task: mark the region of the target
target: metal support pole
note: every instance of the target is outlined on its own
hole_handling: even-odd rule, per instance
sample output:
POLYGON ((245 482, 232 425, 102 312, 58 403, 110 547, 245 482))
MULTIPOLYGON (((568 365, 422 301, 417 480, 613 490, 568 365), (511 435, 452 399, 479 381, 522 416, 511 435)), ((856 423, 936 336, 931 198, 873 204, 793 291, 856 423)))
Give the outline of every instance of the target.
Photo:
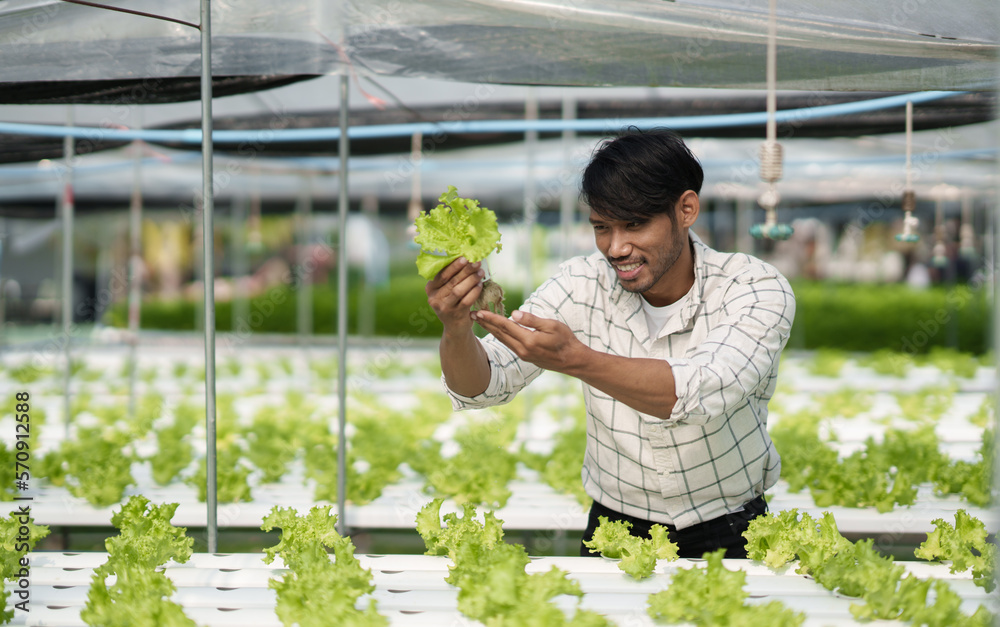
MULTIPOLYGON (((525 272, 523 293, 525 299, 534 290, 534 271, 533 238, 534 228, 537 221, 538 208, 536 202, 535 163, 538 139, 538 131, 528 129, 525 133, 526 161, 526 169, 523 200, 524 208, 524 231, 525 247, 522 257, 525 261, 525 272)), ((534 121, 538 119, 538 107, 537 98, 534 88, 528 86, 525 104, 525 120, 534 121)))
POLYGON ((201 0, 201 78, 203 183, 202 192, 202 219, 204 310, 206 428, 207 504, 207 540, 209 553, 217 553, 217 532, 216 415, 215 378, 215 310, 214 287, 214 226, 213 222, 214 200, 213 192, 212 95, 211 0, 201 0))
MULTIPOLYGON (((72 352, 71 348, 73 297, 73 240, 75 204, 73 182, 73 162, 75 155, 75 139, 67 135, 64 139, 64 154, 67 170, 61 198, 62 238, 62 293, 61 312, 62 334, 64 353, 63 393, 64 405, 64 434, 68 440, 71 418, 71 384, 72 352)), ((73 126, 73 110, 71 105, 67 115, 67 126, 73 126)))
MULTIPOLYGON (((526 299, 534 290, 535 285, 536 263, 533 242, 538 215, 536 176, 536 161, 538 146, 538 131, 528 129, 525 133, 526 167, 523 202, 524 238, 525 244, 522 256, 525 262, 525 270, 522 299, 526 299)), ((528 86, 525 104, 525 119, 530 122, 538 120, 538 102, 535 88, 528 86)), ((529 388, 522 393, 525 420, 532 414, 535 398, 533 388, 529 388)))
POLYGON ((246 228, 248 199, 244 196, 239 196, 233 199, 231 209, 231 230, 233 265, 233 270, 235 286, 231 311, 231 328, 233 334, 242 333, 241 324, 249 325, 248 318, 249 314, 247 284, 249 264, 247 254, 247 232, 246 228))
POLYGON ((749 254, 753 254, 754 244, 754 239, 749 235, 751 226, 753 223, 753 202, 743 198, 735 200, 736 208, 737 231, 736 242, 736 252, 749 254))
MULTIPOLYGON (((993 332, 994 380, 994 433, 1000 432, 1000 183, 995 187, 992 200, 994 207, 992 225, 992 253, 990 263, 988 267, 993 276, 992 293, 993 332)), ((1000 486, 1000 447, 995 444, 992 487, 1000 486)), ((994 506, 995 520, 1000 518, 1000 500, 994 506)), ((1000 142, 1000 125, 994 124, 995 139, 1000 142)), ((1000 568, 993 573, 995 581, 1000 582, 1000 568)), ((997 64, 997 84, 1000 85, 1000 64, 997 64)), ((1000 615, 994 618, 994 625, 1000 625, 1000 615)), ((1000 175, 1000 161, 995 168, 1000 175)), ((1000 17, 1000 10, 995 9, 995 15, 1000 17)), ((1000 96, 1000 87, 996 92, 1000 96)))
POLYGON ((142 142, 133 142, 134 153, 133 186, 130 205, 129 222, 129 238, 130 246, 129 269, 128 323, 129 361, 129 397, 128 414, 131 420, 136 416, 136 389, 138 366, 137 350, 139 335, 141 307, 141 279, 142 269, 141 246, 142 195, 141 176, 142 142))
POLYGON ((6 220, 0 217, 0 354, 2 352, 6 339, 6 287, 2 269, 3 249, 4 240, 6 237, 6 220))
MULTIPOLYGON (((563 153, 563 176, 560 200, 560 262, 566 260, 571 254, 570 243, 575 215, 576 199, 575 187, 569 183, 574 179, 572 168, 572 151, 576 136, 575 131, 567 129, 562 131, 563 153)), ((577 113, 576 100, 572 94, 567 91, 563 94, 562 107, 562 118, 566 121, 575 120, 577 113)))
POLYGON ((347 323, 348 309, 347 286, 348 281, 346 240, 347 220, 349 206, 348 181, 349 142, 348 137, 349 77, 345 70, 340 79, 339 92, 339 115, 340 137, 338 147, 339 159, 338 232, 338 310, 337 331, 338 353, 338 448, 337 509, 338 513, 337 530, 343 536, 347 536, 346 495, 347 454, 346 445, 346 425, 347 323))
POLYGON ((309 340, 313 332, 313 313, 312 284, 313 272, 308 270, 310 263, 308 257, 310 235, 312 231, 312 177, 303 176, 300 183, 301 187, 299 197, 296 204, 296 215, 297 231, 296 238, 298 243, 296 261, 298 265, 296 276, 297 302, 297 322, 298 338, 300 346, 305 347, 309 345, 309 340))
MULTIPOLYGON (((192 253, 193 279, 195 283, 205 284, 204 267, 204 239, 203 224, 199 222, 192 226, 192 237, 191 241, 192 253)), ((194 332, 204 332, 205 307, 203 299, 195 302, 193 324, 194 332)), ((198 197, 195 201, 196 209, 199 213, 204 211, 203 201, 198 197)))
MULTIPOLYGON (((358 324, 356 331, 359 335, 367 340, 372 338, 375 333, 376 299, 376 285, 374 281, 374 273, 366 266, 364 279, 358 311, 358 324)), ((377 195, 371 194, 366 196, 362 199, 361 212, 370 228, 375 229, 379 223, 379 204, 377 195)), ((365 243, 366 247, 372 244, 371 240, 365 243)))

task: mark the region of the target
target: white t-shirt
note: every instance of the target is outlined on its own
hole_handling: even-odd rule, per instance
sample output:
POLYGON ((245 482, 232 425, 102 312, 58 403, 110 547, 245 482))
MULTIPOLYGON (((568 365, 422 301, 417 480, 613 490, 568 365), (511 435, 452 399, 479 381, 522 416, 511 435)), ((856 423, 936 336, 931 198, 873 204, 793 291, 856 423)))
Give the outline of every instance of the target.
POLYGON ((685 303, 685 299, 683 297, 669 305, 658 307, 651 305, 645 298, 641 298, 641 303, 648 327, 650 338, 657 338, 660 331, 669 319, 676 316, 685 303))

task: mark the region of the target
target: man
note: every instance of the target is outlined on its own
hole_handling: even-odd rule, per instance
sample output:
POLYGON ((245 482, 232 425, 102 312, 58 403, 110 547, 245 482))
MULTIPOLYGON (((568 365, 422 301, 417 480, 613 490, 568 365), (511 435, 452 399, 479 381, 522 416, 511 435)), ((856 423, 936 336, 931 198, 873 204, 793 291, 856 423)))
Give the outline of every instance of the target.
POLYGON ((786 280, 771 266, 748 255, 714 252, 689 231, 699 215, 703 169, 679 136, 667 130, 629 131, 597 148, 582 177, 582 198, 588 203, 598 253, 569 260, 508 319, 488 311, 469 312, 480 291, 483 274, 479 264, 457 259, 426 285, 429 302, 445 327, 440 345, 443 379, 457 409, 503 404, 546 369, 581 379, 588 417, 588 439, 582 473, 585 490, 594 500, 583 541, 591 539, 600 517, 631 522, 633 535, 647 536, 651 524, 666 525, 683 558, 725 547, 727 557, 746 557, 743 533, 751 519, 767 511, 762 493, 779 479, 780 459, 766 431, 767 403, 775 388, 779 356, 788 339, 794 314, 794 297, 786 280), (472 328, 476 321, 491 334, 480 342, 472 328))

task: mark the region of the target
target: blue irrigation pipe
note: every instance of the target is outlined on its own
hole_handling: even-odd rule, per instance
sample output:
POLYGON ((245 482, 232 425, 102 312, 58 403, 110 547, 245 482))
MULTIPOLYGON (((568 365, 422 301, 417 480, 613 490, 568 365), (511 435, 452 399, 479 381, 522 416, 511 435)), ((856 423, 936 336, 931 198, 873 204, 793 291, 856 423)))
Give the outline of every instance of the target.
MULTIPOLYGON (((410 136, 418 131, 429 137, 441 133, 558 132, 569 130, 580 132, 614 132, 625 126, 633 125, 643 129, 665 125, 677 131, 759 125, 767 122, 767 112, 701 116, 581 119, 453 121, 357 126, 346 129, 350 139, 363 139, 410 136)), ((141 140, 154 143, 201 144, 202 131, 198 129, 166 130, 72 127, 0 122, 0 133, 47 137, 64 137, 68 135, 77 139, 109 141, 130 141, 141 140)), ((929 91, 904 94, 853 102, 779 111, 775 115, 778 124, 870 112, 904 106, 908 100, 916 104, 948 98, 968 92, 929 91)), ((212 130, 213 142, 258 144, 312 141, 335 141, 340 139, 341 129, 337 127, 303 129, 212 130)))
MULTIPOLYGON (((286 157, 273 159, 273 166, 261 165, 261 171, 293 169, 324 173, 338 172, 339 158, 309 157, 286 157)), ((511 167, 522 165, 524 161, 515 159, 489 160, 436 161, 425 157, 419 166, 422 172, 465 170, 469 169, 511 167)), ((814 165, 834 165, 841 164, 854 165, 899 163, 905 160, 905 155, 877 155, 879 156, 815 160, 790 160, 785 163, 786 169, 814 165)), ((63 168, 40 169, 34 166, 0 166, 0 182, 9 179, 24 183, 26 179, 43 179, 49 176, 57 180, 64 172, 63 168)), ((352 172, 378 171, 398 165, 398 161, 391 157, 357 157, 351 159, 348 170, 352 172)), ((993 158, 1000 152, 1000 147, 957 150, 933 155, 936 160, 967 160, 993 158)), ((135 166, 134 161, 123 160, 118 162, 89 165, 75 164, 74 175, 80 178, 135 166)), ((142 161, 142 167, 180 165, 201 162, 201 154, 184 155, 180 154, 166 161, 155 158, 147 158, 142 161)), ((703 159, 701 165, 711 167, 723 167, 741 165, 745 160, 740 159, 703 159)), ((562 158, 536 161, 537 166, 559 167, 563 163, 562 158)))

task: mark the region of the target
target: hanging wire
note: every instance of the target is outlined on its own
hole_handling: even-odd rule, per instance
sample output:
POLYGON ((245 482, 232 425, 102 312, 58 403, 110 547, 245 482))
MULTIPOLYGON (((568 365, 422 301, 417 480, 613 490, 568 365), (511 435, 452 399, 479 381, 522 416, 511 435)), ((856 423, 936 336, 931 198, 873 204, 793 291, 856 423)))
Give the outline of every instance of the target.
POLYGON ((935 223, 934 234, 935 232, 935 242, 932 255, 932 263, 935 267, 944 268, 948 266, 948 259, 946 241, 946 227, 944 219, 944 207, 945 199, 942 193, 936 200, 935 223))
POLYGON ((905 137, 906 152, 905 169, 906 181, 902 197, 902 208, 904 212, 903 231, 895 236, 896 240, 905 243, 914 243, 920 240, 917 231, 919 224, 919 219, 913 215, 916 205, 915 193, 912 184, 912 143, 913 121, 913 101, 907 101, 906 105, 905 128, 906 132, 905 137))
POLYGON ((90 2, 83 0, 60 0, 63 2, 118 12, 170 22, 190 27, 201 30, 201 25, 196 23, 186 21, 162 15, 145 12, 119 7, 90 2))
POLYGON ((776 208, 780 198, 776 183, 782 176, 783 149, 776 139, 776 41, 777 33, 776 0, 769 0, 770 11, 768 29, 768 44, 766 58, 766 106, 767 110, 766 137, 760 148, 760 176, 766 185, 758 199, 758 203, 765 211, 765 223, 753 225, 749 231, 754 238, 782 240, 788 239, 794 231, 790 225, 777 223, 776 208))
POLYGON ((959 252, 962 257, 969 260, 974 260, 977 256, 975 244, 975 231, 973 221, 973 200, 971 195, 963 192, 961 200, 961 222, 959 230, 960 247, 959 252))

